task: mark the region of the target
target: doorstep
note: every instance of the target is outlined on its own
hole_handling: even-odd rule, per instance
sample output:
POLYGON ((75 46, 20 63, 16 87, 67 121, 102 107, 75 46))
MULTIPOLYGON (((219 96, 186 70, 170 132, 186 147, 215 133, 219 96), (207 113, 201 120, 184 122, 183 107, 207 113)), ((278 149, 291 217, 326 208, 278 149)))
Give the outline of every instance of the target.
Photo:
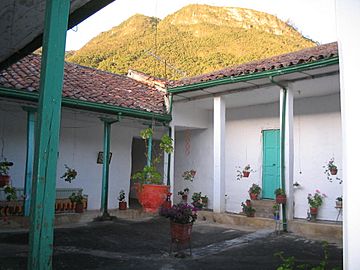
MULTIPOLYGON (((340 245, 342 244, 342 223, 321 221, 311 222, 305 220, 299 219, 296 219, 288 221, 288 231, 301 236, 316 240, 326 241, 330 243, 334 243, 340 245)), ((229 213, 215 213, 211 211, 198 211, 198 219, 222 224, 226 224, 240 226, 246 230, 255 230, 268 229, 275 230, 275 222, 273 219, 260 217, 247 217, 244 215, 229 213)))

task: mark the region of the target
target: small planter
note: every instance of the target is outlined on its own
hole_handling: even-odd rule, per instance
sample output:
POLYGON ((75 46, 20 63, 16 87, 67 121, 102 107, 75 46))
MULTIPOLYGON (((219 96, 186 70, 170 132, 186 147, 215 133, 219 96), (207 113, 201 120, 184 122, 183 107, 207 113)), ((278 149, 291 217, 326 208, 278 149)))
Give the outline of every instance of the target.
POLYGON ((336 208, 342 208, 342 201, 336 201, 336 208))
POLYGON ((330 169, 330 174, 333 175, 337 175, 338 169, 336 168, 332 168, 334 169, 330 169))
POLYGON ((248 178, 250 174, 250 171, 244 171, 242 172, 243 176, 242 174, 243 177, 248 178))
POLYGON ((192 229, 192 223, 183 224, 172 222, 170 224, 171 238, 173 243, 174 242, 182 244, 187 243, 190 241, 192 229))
POLYGON ((253 200, 258 200, 258 194, 254 193, 249 193, 250 195, 250 199, 253 200))
POLYGON ((273 214, 274 216, 274 220, 280 220, 280 217, 279 213, 275 213, 273 214))
POLYGON ((9 184, 10 180, 10 176, 8 175, 0 175, 0 188, 1 188, 9 184))
POLYGON ((310 214, 313 215, 317 215, 318 211, 318 208, 310 207, 310 214))
POLYGON ((75 213, 83 213, 84 211, 84 207, 83 203, 76 203, 75 206, 75 213))
POLYGON ((208 204, 208 198, 206 197, 201 197, 202 205, 203 203, 203 208, 207 208, 208 204))
POLYGON ((123 201, 121 202, 119 202, 119 210, 126 210, 127 208, 127 202, 123 201))
POLYGON ((281 204, 286 204, 287 199, 286 196, 287 195, 276 195, 276 203, 281 204))

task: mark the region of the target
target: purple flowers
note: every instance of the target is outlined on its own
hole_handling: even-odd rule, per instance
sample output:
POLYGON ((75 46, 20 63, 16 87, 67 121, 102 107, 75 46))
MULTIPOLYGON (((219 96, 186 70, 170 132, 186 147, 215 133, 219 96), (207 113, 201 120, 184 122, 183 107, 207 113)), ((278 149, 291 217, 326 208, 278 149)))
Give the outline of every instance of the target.
POLYGON ((165 208, 161 208, 160 211, 160 215, 170 219, 172 221, 176 223, 184 224, 191 223, 195 222, 197 218, 196 208, 186 203, 178 203, 180 204, 173 205, 172 208, 167 209, 165 208))

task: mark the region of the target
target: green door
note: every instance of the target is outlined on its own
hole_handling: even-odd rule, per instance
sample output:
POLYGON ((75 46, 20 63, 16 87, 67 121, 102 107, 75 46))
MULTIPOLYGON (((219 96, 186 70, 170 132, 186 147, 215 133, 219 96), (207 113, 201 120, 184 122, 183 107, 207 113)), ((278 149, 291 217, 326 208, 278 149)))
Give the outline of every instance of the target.
POLYGON ((280 130, 263 130, 263 165, 262 172, 263 170, 262 177, 262 197, 265 199, 275 199, 274 190, 280 187, 280 130))

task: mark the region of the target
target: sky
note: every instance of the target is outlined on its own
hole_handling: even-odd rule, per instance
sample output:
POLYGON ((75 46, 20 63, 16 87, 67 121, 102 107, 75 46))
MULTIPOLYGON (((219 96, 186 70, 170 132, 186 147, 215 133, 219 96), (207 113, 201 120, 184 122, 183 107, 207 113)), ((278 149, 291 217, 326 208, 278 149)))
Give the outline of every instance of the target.
POLYGON ((149 16, 154 16, 162 19, 168 15, 173 13, 185 6, 191 4, 206 4, 216 6, 239 7, 248 8, 272 14, 284 21, 290 20, 304 36, 308 37, 322 44, 336 41, 335 1, 336 0, 225 0, 144 0, 133 0, 129 1, 121 0, 116 0, 77 26, 68 31, 67 37, 66 50, 78 50, 94 37, 100 33, 106 31, 119 24, 133 15, 138 13, 149 16))

